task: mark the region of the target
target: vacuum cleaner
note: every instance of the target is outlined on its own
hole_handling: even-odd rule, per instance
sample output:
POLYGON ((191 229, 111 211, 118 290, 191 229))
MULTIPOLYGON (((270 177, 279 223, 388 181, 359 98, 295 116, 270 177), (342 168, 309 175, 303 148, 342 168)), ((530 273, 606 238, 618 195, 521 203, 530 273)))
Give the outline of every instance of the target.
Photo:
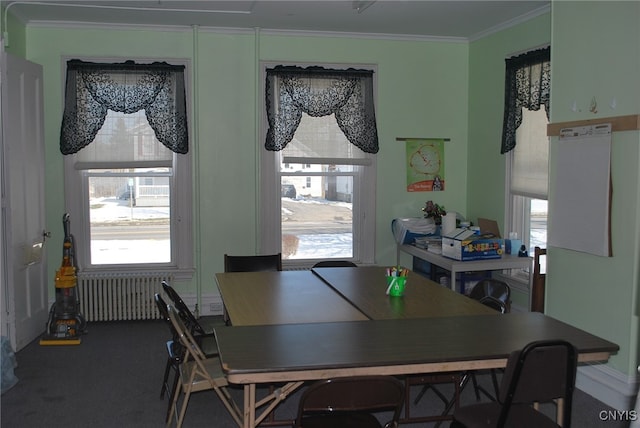
POLYGON ((63 257, 60 269, 56 272, 55 283, 55 301, 50 310, 45 332, 41 338, 40 345, 76 345, 81 343, 80 336, 86 332, 86 321, 80 313, 80 303, 77 284, 77 270, 75 256, 75 250, 73 237, 70 232, 70 215, 66 212, 63 216, 64 239, 63 244, 63 257))

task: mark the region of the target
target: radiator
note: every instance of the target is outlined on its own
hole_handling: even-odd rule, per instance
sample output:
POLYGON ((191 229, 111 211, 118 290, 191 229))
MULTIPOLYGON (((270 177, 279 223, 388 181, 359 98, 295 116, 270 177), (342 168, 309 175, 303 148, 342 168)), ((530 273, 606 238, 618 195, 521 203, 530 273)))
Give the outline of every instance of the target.
POLYGON ((168 274, 158 274, 142 273, 136 274, 126 273, 114 273, 84 274, 80 273, 78 277, 78 283, 80 303, 80 311, 87 321, 110 321, 159 319, 160 315, 154 300, 154 293, 161 293, 162 288, 161 283, 164 279, 170 283, 171 279, 168 274))

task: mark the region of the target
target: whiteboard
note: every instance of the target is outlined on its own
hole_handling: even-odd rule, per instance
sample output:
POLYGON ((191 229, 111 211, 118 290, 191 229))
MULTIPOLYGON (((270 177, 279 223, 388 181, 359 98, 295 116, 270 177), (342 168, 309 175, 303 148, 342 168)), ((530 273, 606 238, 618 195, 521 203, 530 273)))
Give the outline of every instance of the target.
POLYGON ((550 192, 549 207, 549 228, 548 245, 603 256, 611 256, 610 232, 611 180, 611 123, 588 126, 562 129, 560 133, 555 168, 551 175, 555 180, 552 186, 556 191, 550 192))

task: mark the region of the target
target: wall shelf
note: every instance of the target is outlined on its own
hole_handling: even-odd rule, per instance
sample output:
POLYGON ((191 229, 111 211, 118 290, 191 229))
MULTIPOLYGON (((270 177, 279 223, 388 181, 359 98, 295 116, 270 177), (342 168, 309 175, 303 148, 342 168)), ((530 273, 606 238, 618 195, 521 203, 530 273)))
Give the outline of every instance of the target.
POLYGON ((612 132, 625 131, 640 130, 640 114, 636 115, 632 115, 611 117, 572 121, 553 123, 547 124, 547 136, 559 136, 561 129, 573 127, 586 126, 604 123, 611 123, 612 127, 612 132))

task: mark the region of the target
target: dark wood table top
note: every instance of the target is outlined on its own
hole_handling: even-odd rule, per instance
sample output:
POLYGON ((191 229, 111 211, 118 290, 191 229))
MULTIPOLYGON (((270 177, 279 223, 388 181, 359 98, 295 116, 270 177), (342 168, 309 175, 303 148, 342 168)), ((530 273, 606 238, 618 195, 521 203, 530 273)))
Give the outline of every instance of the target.
POLYGON ((219 273, 215 275, 219 290, 233 326, 248 325, 260 325, 317 322, 352 321, 368 319, 365 315, 309 271, 283 271, 279 272, 245 272, 219 273))
POLYGON ((230 382, 242 384, 316 379, 359 374, 407 374, 498 367, 503 367, 510 352, 522 348, 529 342, 546 339, 565 339, 577 346, 581 361, 605 361, 619 349, 617 345, 540 313, 513 313, 493 316, 480 315, 445 317, 278 325, 227 327, 215 329, 222 365, 230 382))
POLYGON ((385 267, 363 267, 315 268, 312 271, 372 320, 472 315, 491 314, 496 315, 496 311, 474 300, 455 292, 432 281, 414 272, 410 272, 406 282, 405 295, 401 297, 393 297, 385 294, 387 286, 385 267))

